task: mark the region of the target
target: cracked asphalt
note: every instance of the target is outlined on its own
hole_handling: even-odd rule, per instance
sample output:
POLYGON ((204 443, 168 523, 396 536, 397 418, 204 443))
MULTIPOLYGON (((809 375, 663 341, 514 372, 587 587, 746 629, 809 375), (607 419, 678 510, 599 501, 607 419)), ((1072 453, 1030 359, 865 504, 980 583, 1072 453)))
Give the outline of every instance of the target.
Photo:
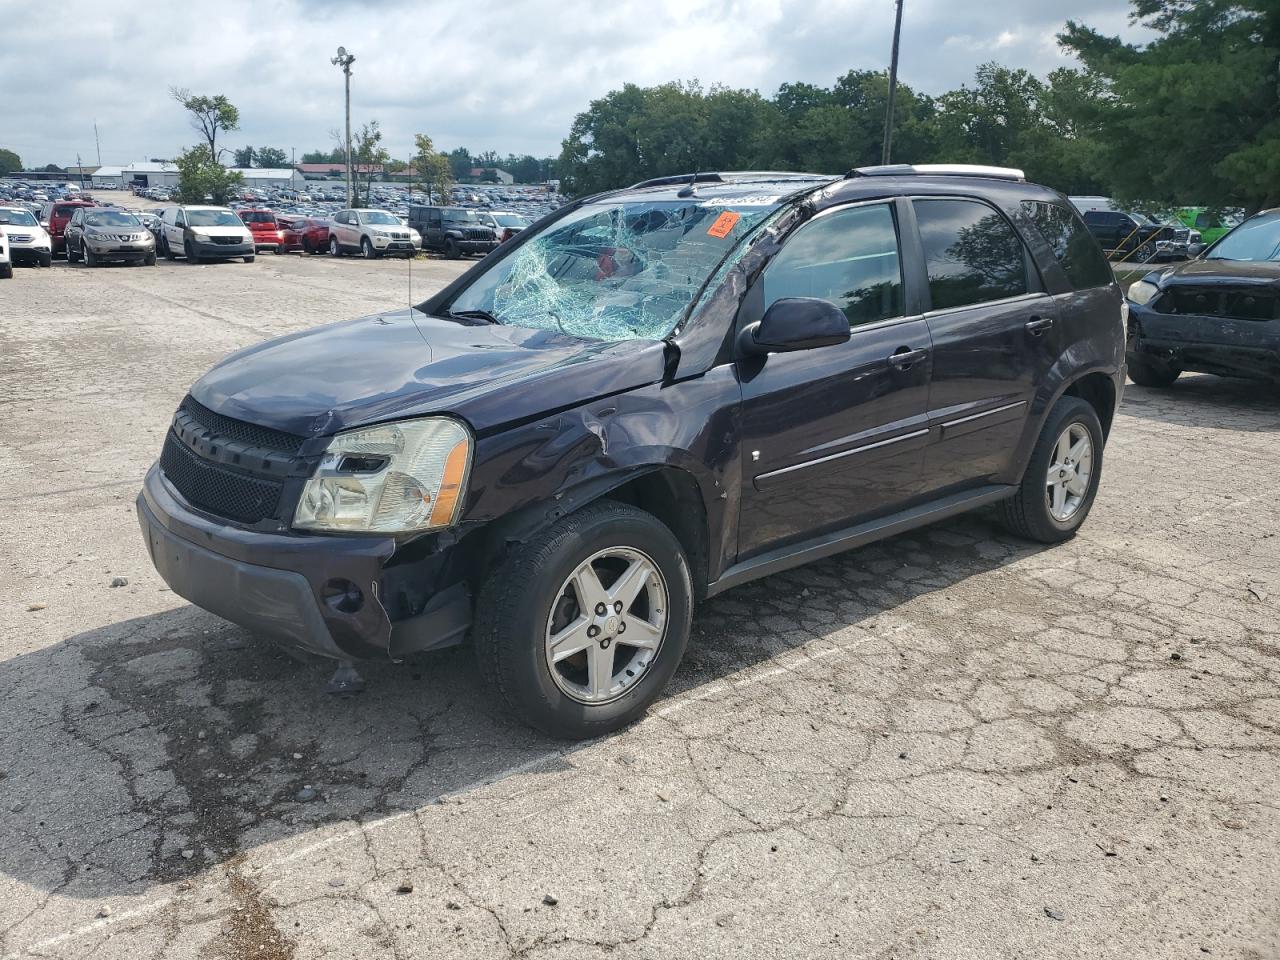
MULTIPOLYGON (((262 256, 252 265, 23 269, 0 292, 0 636, 0 958, 556 958, 788 957, 821 958, 1280 958, 1280 515, 1274 485, 1280 458, 1280 395, 1261 385, 1189 375, 1165 392, 1130 386, 1108 446, 1100 497, 1080 536, 1053 550, 1015 541, 979 513, 732 591, 698 608, 689 655, 670 690, 645 720, 606 739, 573 746, 543 738, 505 718, 479 683, 470 648, 364 669, 368 691, 349 701, 325 696, 326 666, 300 664, 170 594, 152 570, 133 516, 133 499, 186 385, 223 354, 263 338, 408 302, 405 264, 262 256)), ((457 274, 458 264, 421 260, 412 268, 415 299, 457 274)))

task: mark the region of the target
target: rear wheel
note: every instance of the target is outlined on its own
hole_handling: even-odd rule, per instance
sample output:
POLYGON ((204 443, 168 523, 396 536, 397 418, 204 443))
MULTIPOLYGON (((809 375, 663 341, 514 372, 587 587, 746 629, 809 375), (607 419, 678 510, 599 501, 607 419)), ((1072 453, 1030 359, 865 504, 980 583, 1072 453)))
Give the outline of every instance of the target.
POLYGON ((514 550, 479 593, 474 638, 481 671, 511 711, 526 722, 554 736, 581 740, 611 732, 640 717, 674 675, 687 645, 692 611, 692 584, 684 552, 672 532, 653 516, 632 506, 603 500, 563 519, 514 550))
POLYGON ((1161 388, 1170 386, 1178 377, 1181 371, 1176 367, 1162 361, 1134 358, 1128 362, 1128 376, 1135 383, 1144 387, 1161 388))
POLYGON ((1014 534, 1050 545, 1072 538, 1088 515, 1097 491, 1102 468, 1103 434, 1096 410, 1081 398, 1068 396, 1060 399, 1047 417, 1016 495, 1000 504, 1003 522, 1014 534))

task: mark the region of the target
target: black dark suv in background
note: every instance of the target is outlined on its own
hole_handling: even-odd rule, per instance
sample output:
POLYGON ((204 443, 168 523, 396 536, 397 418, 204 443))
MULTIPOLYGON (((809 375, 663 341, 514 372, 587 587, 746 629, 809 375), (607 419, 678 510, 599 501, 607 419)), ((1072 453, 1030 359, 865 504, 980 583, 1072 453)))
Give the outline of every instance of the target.
POLYGON ((476 210, 465 208, 417 205, 409 205, 407 219, 408 225, 417 231, 422 239, 423 249, 442 253, 453 260, 469 254, 487 254, 497 247, 500 241, 496 231, 490 224, 482 219, 476 210))
POLYGON ((1099 247, 1065 198, 1006 169, 896 166, 854 170, 845 177, 760 173, 666 177, 567 205, 416 307, 315 329, 237 352, 210 370, 182 401, 136 504, 153 563, 178 595, 267 637, 339 660, 399 658, 472 639, 483 673, 512 711, 560 737, 591 737, 635 720, 660 693, 685 653, 695 601, 776 572, 991 503, 1015 533, 1048 544, 1071 538, 1089 513, 1101 476, 1104 445, 1124 385, 1124 301, 1099 247))
POLYGON ((1159 223, 1141 214, 1112 210, 1086 210, 1083 214, 1084 223, 1106 252, 1113 257, 1139 263, 1187 258, 1191 245, 1191 230, 1180 224, 1171 226, 1159 223))

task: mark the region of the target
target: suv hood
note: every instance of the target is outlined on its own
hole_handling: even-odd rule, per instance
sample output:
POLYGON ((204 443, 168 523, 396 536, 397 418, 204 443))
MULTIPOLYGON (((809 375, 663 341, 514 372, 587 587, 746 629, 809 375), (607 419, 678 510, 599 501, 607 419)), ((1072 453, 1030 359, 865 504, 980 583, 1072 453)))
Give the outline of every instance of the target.
POLYGON ((199 403, 226 416, 302 436, 325 436, 350 427, 411 416, 449 412, 466 419, 477 432, 656 382, 663 377, 666 344, 652 341, 601 342, 575 338, 555 332, 497 325, 469 326, 409 309, 320 327, 260 344, 228 356, 194 384, 190 392, 199 403))
POLYGON ((1219 286, 1239 288, 1253 286, 1280 287, 1280 263, 1268 261, 1243 261, 1202 259, 1187 262, 1149 278, 1163 289, 1180 286, 1210 287, 1219 286))

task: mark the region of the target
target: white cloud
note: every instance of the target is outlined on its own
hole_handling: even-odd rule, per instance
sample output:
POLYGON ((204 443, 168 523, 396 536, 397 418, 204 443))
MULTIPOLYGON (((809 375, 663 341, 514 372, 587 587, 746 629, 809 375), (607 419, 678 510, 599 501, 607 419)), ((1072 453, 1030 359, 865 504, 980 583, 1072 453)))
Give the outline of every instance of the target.
MULTIPOLYGON (((138 6, 67 0, 54 20, 18 0, 0 0, 6 26, 0 85, 6 96, 0 145, 16 150, 28 164, 94 162, 93 121, 98 120, 104 163, 170 156, 196 140, 180 108, 166 96, 169 85, 227 95, 241 110, 243 130, 227 135, 226 146, 269 145, 302 151, 330 146, 329 131, 342 125, 342 74, 328 61, 340 43, 357 55, 352 83, 353 123, 379 118, 393 154, 410 154, 413 133, 428 132, 440 146, 555 155, 575 113, 625 81, 645 85, 680 79, 756 88, 770 96, 784 80, 829 84, 848 69, 883 69, 888 56, 893 10, 891 0, 522 0, 242 0, 138 6)), ((935 94, 971 78, 975 65, 989 58, 1043 72, 1066 61, 1046 40, 1066 19, 1059 0, 989 0, 979 7, 947 0, 906 0, 901 77, 915 88, 935 94)), ((1127 4, 1119 0, 1075 0, 1071 16, 1111 31, 1127 31, 1127 4)))

